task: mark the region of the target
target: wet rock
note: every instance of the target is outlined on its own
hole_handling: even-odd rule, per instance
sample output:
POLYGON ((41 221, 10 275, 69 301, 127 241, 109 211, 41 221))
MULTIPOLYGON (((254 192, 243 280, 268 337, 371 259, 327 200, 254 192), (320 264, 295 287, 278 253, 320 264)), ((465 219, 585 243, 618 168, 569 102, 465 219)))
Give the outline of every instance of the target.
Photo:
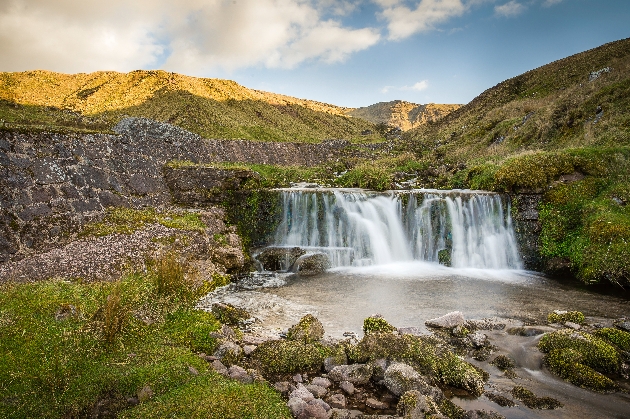
POLYGON ((339 385, 340 389, 344 391, 345 393, 349 395, 353 395, 355 392, 355 388, 353 384, 351 382, 347 381, 341 381, 339 385))
POLYGON ((415 336, 423 336, 424 332, 420 328, 416 327, 402 327, 404 328, 399 328, 397 329, 399 334, 403 335, 407 334, 415 336))
POLYGON ((311 384, 315 385, 320 386, 327 389, 328 388, 332 385, 331 381, 329 379, 322 377, 315 377, 311 382, 311 384))
POLYGON ((305 401, 298 397, 291 397, 287 403, 287 405, 292 413, 293 417, 300 417, 305 410, 308 405, 305 401))
POLYGON ((406 392, 412 390, 418 390, 424 393, 429 387, 429 386, 420 374, 419 374, 409 365, 401 363, 392 363, 385 372, 384 377, 385 385, 389 391, 398 396, 402 395, 406 392))
POLYGON ((416 390, 411 390, 406 392, 401 396, 396 408, 398 415, 405 419, 423 419, 429 415, 438 415, 440 413, 436 404, 431 397, 427 397, 418 391, 416 390))
POLYGON ((253 382, 253 377, 249 375, 247 371, 243 368, 237 365, 233 365, 228 369, 228 373, 229 377, 235 380, 245 384, 249 384, 253 382))
POLYGON ((314 253, 301 256, 297 259, 292 268, 291 268, 293 272, 299 273, 301 275, 314 275, 323 272, 330 267, 330 261, 327 254, 321 253, 314 253))
POLYGON ((512 400, 504 396, 497 393, 496 393, 487 392, 483 394, 490 400, 496 403, 500 406, 505 407, 511 407, 515 406, 515 402, 512 400))
POLYGON ((329 405, 333 408, 335 408, 342 409, 346 407, 346 399, 344 395, 342 394, 333 394, 328 400, 329 405))
POLYGON ((389 408, 389 405, 374 398, 367 398, 365 402, 365 405, 371 408, 379 410, 384 410, 389 408))
POLYGON ((324 329, 322 324, 316 317, 311 314, 307 314, 295 325, 290 328, 287 333, 287 339, 290 340, 301 341, 307 343, 312 343, 321 340, 324 334, 324 329))
POLYGON ((310 384, 305 387, 317 398, 321 398, 327 394, 327 389, 323 387, 316 385, 310 384))
POLYGON ((298 247, 289 248, 281 247, 268 247, 254 257, 262 264, 264 271, 285 271, 290 269, 298 258, 306 254, 306 251, 298 247))
POLYGON ((616 321, 615 320, 614 325, 615 327, 625 331, 628 332, 630 332, 630 321, 629 321, 625 319, 620 319, 616 321))
POLYGON ((215 360, 211 362, 211 364, 212 368, 218 373, 224 376, 229 376, 228 370, 226 366, 219 360, 215 360))
POLYGON ((511 335, 515 335, 527 337, 536 336, 545 333, 543 330, 533 327, 517 327, 515 328, 511 328, 507 330, 507 333, 511 335))
POLYGON ((514 361, 510 358, 504 355, 499 355, 495 357, 495 359, 490 363, 498 368, 503 371, 508 370, 515 368, 515 364, 514 361))
POLYGON ((464 415, 463 419, 506 419, 503 415, 493 411, 488 412, 484 410, 470 410, 464 415))
POLYGON ((513 397, 521 401, 528 407, 534 409, 545 409, 549 410, 558 408, 563 407, 563 404, 557 400, 550 397, 539 397, 529 390, 528 390, 521 386, 515 386, 511 392, 513 397))
POLYGON ((461 325, 466 321, 462 313, 458 311, 454 311, 440 317, 432 319, 426 321, 425 324, 430 327, 441 328, 453 328, 457 326, 461 325))
POLYGON ((329 411, 330 419, 351 419, 356 417, 359 415, 353 415, 351 411, 346 409, 338 408, 332 408, 330 412, 329 411))
POLYGON ((351 365, 343 365, 334 367, 329 373, 328 376, 332 381, 347 381, 356 384, 366 384, 370 380, 372 373, 372 367, 366 364, 353 364, 351 365))
POLYGON ((480 332, 476 332, 469 334, 467 337, 468 341, 476 348, 479 348, 485 346, 489 344, 488 339, 486 335, 480 332))

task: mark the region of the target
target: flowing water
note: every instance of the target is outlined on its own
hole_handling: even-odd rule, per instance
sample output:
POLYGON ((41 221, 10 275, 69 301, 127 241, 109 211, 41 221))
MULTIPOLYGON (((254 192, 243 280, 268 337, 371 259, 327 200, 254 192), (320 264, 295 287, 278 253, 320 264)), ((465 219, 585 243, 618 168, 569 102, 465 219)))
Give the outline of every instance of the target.
MULTIPOLYGON (((501 195, 466 191, 420 191, 381 194, 355 190, 325 190, 285 190, 280 192, 283 206, 283 218, 271 243, 275 246, 300 247, 309 252, 327 254, 333 268, 324 273, 310 276, 289 274, 259 274, 255 283, 244 281, 209 295, 201 305, 208 307, 213 301, 223 301, 242 306, 259 319, 258 330, 276 336, 310 312, 322 321, 328 336, 339 338, 350 332, 360 336, 364 318, 379 312, 394 326, 415 328, 418 333, 427 332, 423 322, 457 309, 470 319, 494 318, 513 326, 528 324, 544 324, 547 314, 555 309, 584 311, 589 323, 611 324, 611 319, 630 315, 630 303, 627 294, 605 295, 549 279, 537 273, 522 270, 511 220, 509 203, 501 195), (439 264, 446 252, 452 268, 439 264)), ((630 417, 630 397, 625 393, 602 395, 575 387, 546 372, 542 365, 542 355, 535 346, 540 336, 525 337, 508 335, 505 331, 486 332, 499 351, 516 359, 518 379, 510 380, 492 365, 471 360, 490 372, 489 390, 507 392, 515 385, 522 385, 539 395, 555 397, 565 404, 564 408, 551 411, 532 410, 523 406, 503 408, 483 397, 474 400, 456 397, 453 401, 467 409, 495 410, 508 418, 617 418, 630 417)))

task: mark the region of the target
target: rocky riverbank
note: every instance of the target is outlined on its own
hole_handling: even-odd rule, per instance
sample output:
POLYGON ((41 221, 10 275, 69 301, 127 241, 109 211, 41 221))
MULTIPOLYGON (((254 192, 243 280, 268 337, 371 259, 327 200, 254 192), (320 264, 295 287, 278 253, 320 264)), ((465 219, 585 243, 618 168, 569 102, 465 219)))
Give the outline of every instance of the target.
POLYGON ((580 312, 555 312, 549 314, 547 324, 531 325, 512 319, 467 320, 461 312, 453 312, 425 322, 431 333, 422 333, 416 328, 396 328, 378 315, 365 319, 362 339, 349 332, 346 339, 337 340, 325 337, 323 324, 311 314, 280 334, 253 332, 256 321, 247 311, 229 304, 214 303, 207 309, 227 323, 216 336, 220 343, 213 355, 199 354, 220 374, 242 382, 269 381, 284 397, 295 418, 445 418, 577 417, 585 413, 598 417, 617 417, 630 409, 628 390, 630 324, 625 319, 600 321, 587 320, 580 312), (560 412, 549 417, 550 410, 560 412))

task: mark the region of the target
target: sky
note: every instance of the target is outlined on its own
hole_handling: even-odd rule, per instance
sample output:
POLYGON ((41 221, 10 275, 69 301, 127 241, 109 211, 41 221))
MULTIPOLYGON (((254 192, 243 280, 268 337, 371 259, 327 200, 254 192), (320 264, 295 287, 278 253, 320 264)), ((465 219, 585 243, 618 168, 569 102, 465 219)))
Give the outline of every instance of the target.
POLYGON ((231 79, 247 87, 349 107, 367 106, 374 103, 399 99, 417 103, 466 103, 485 90, 504 80, 553 61, 612 41, 630 37, 630 0, 177 0, 0 0, 0 71, 48 70, 66 73, 112 70, 126 72, 138 69, 162 69, 192 76, 231 79))

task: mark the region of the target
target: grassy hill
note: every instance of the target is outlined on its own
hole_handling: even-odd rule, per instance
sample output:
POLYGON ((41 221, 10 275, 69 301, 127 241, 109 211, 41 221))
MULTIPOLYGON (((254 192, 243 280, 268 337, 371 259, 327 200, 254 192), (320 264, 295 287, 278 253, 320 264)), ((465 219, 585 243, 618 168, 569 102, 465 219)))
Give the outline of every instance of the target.
POLYGON ((434 122, 460 107, 462 105, 438 104, 431 103, 424 105, 417 104, 399 100, 388 102, 381 102, 365 107, 348 110, 346 113, 354 117, 361 118, 376 124, 384 124, 393 127, 397 127, 404 131, 417 127, 431 121, 434 122))
POLYGON ((611 43, 552 63, 505 81, 484 92, 468 104, 441 119, 405 133, 403 137, 405 146, 412 150, 427 169, 420 174, 426 186, 483 189, 504 192, 542 193, 540 251, 547 271, 573 275, 587 283, 609 282, 622 285, 630 284, 630 204, 630 101, 630 38, 611 43))
POLYGON ((5 128, 33 130, 88 131, 108 132, 123 116, 140 116, 172 123, 207 138, 239 138, 266 141, 286 141, 315 142, 331 138, 342 138, 357 141, 372 141, 381 139, 378 134, 365 136, 360 133, 367 130, 376 132, 372 123, 345 115, 347 109, 319 102, 300 99, 246 88, 232 81, 190 77, 162 71, 136 71, 128 73, 102 72, 69 75, 44 71, 30 71, 18 73, 0 73, 0 118, 5 128))

